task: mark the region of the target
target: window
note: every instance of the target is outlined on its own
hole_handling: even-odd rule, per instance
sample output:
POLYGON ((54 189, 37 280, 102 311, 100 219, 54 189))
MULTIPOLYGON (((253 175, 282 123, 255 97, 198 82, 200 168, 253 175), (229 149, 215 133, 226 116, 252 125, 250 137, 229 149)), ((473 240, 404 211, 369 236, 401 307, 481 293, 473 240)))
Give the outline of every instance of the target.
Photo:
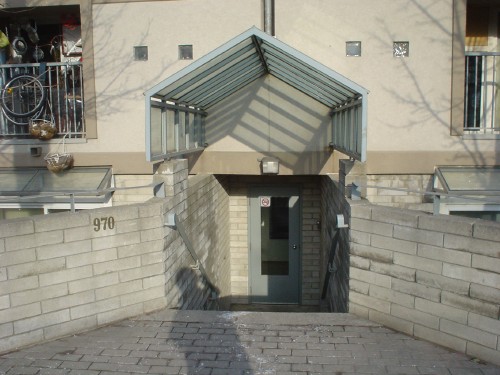
POLYGON ((354 56, 358 57, 361 56, 361 42, 359 41, 350 41, 346 42, 346 56, 354 56))
POLYGON ((409 57, 409 42, 405 41, 395 41, 393 44, 393 56, 396 57, 409 57))
POLYGON ((148 59, 148 47, 146 46, 135 46, 134 49, 134 60, 139 61, 147 61, 148 59))
POLYGON ((193 58, 193 46, 191 45, 179 45, 179 59, 182 60, 192 60, 193 58))

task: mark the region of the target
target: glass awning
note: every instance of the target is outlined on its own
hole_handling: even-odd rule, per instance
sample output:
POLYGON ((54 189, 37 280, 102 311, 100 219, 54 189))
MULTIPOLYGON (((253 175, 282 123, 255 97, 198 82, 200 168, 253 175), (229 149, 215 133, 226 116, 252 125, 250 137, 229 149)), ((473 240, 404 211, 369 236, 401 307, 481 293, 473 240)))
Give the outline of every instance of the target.
POLYGON ((332 122, 334 138, 331 144, 337 149, 358 160, 366 161, 366 112, 367 90, 352 81, 284 43, 258 29, 253 27, 153 87, 146 92, 146 144, 148 161, 156 160, 168 157, 166 147, 158 144, 158 135, 167 133, 156 128, 166 129, 161 117, 152 107, 159 108, 159 102, 165 105, 176 105, 209 113, 211 107, 226 98, 232 95, 246 85, 267 74, 274 76, 294 88, 316 100, 331 109, 332 122))
POLYGON ((435 173, 435 190, 454 195, 479 195, 483 196, 488 195, 495 195, 500 196, 500 167, 454 166, 441 166, 436 168, 435 173))
POLYGON ((58 173, 51 172, 45 168, 4 168, 0 169, 0 201, 12 201, 12 197, 36 198, 36 200, 26 199, 26 201, 46 202, 63 201, 67 201, 72 194, 77 201, 94 202, 106 201, 110 192, 107 190, 111 185, 112 172, 110 167, 75 167, 58 173))

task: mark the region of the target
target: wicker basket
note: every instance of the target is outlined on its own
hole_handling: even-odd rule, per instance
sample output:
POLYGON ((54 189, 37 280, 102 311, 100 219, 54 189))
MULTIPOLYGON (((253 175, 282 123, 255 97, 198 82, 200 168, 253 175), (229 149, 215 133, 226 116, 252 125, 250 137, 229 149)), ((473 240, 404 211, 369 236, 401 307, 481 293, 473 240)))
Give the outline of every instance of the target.
POLYGON ((41 119, 30 120, 29 127, 29 131, 32 137, 37 138, 43 140, 49 140, 53 138, 57 133, 57 129, 54 125, 52 121, 41 119))
POLYGON ((48 170, 55 173, 60 172, 73 166, 73 162, 74 160, 72 154, 66 152, 65 139, 68 134, 66 134, 61 140, 58 145, 58 150, 52 153, 48 153, 44 158, 48 170), (61 145, 62 147, 62 152, 59 151, 61 145))

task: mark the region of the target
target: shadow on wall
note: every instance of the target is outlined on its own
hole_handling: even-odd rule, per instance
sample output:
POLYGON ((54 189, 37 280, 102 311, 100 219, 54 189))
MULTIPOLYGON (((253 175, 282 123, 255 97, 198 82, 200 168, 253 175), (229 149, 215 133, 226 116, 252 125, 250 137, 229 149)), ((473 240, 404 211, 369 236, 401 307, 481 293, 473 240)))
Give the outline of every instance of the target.
POLYGON ((243 88, 236 94, 222 101, 209 110, 206 125, 206 140, 210 146, 206 151, 240 151, 259 152, 271 155, 279 154, 281 163, 285 166, 294 170, 308 168, 321 169, 329 158, 330 154, 326 152, 331 132, 331 122, 328 108, 311 98, 271 76, 266 76, 243 88))

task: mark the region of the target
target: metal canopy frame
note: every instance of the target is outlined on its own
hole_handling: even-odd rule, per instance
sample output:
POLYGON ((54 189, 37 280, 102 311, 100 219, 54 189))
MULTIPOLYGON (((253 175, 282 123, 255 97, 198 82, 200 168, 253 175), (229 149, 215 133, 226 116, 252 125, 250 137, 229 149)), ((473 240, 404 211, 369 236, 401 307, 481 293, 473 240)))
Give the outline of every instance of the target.
MULTIPOLYGON (((366 108, 368 91, 359 85, 293 48, 260 30, 253 27, 146 91, 146 144, 148 161, 163 159, 169 157, 166 149, 154 155, 151 150, 152 124, 151 107, 158 107, 158 102, 174 104, 180 108, 194 108, 208 113, 211 107, 235 93, 248 84, 265 75, 269 74, 281 80, 287 84, 330 108, 334 137, 330 145, 351 157, 361 161, 366 161, 366 108)), ((165 129, 161 132, 155 131, 154 134, 166 134, 165 129)))

